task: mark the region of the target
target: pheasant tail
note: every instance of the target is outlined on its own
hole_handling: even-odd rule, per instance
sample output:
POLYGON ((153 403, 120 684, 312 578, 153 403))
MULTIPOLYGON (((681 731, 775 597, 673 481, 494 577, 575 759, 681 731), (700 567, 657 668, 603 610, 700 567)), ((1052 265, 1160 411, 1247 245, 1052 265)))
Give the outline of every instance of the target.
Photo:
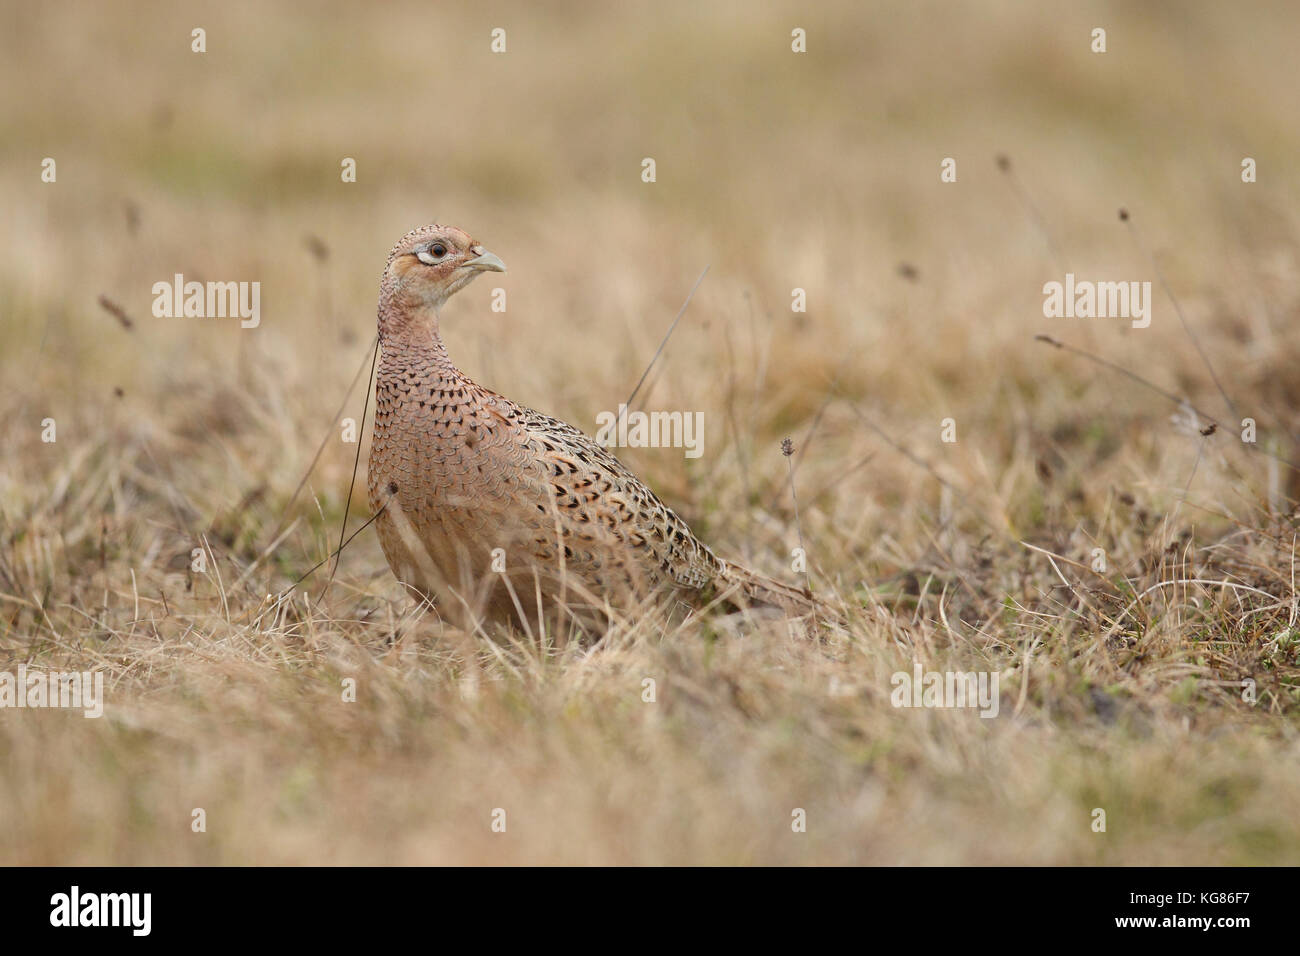
POLYGON ((794 617, 813 616, 824 621, 838 621, 841 616, 837 610, 825 601, 805 590, 789 586, 739 565, 728 563, 719 575, 718 582, 721 592, 736 595, 733 599, 740 604, 776 608, 794 617))

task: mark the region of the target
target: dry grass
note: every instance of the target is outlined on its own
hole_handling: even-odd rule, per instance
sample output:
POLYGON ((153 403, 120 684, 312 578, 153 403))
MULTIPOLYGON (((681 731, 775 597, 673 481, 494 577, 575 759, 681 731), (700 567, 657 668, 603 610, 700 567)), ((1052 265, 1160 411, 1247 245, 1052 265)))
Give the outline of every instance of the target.
POLYGON ((60 711, 0 710, 0 861, 11 863, 1300 863, 1295 472, 1266 453, 1300 460, 1300 269, 1293 84, 1294 11, 1279 2, 1244 15, 1217 4, 829 4, 811 17, 794 4, 671 5, 642 13, 405 5, 382 12, 342 2, 323 9, 17 6, 4 13, 0 151, 6 215, 0 259, 0 669, 98 669, 108 676, 104 719, 60 711), (491 313, 484 283, 454 300, 443 322, 453 357, 487 385, 586 428, 627 394, 701 268, 712 268, 660 364, 647 406, 705 412, 705 455, 634 449, 623 456, 719 550, 786 579, 796 533, 779 440, 794 435, 802 526, 816 587, 859 605, 849 632, 811 646, 777 625, 621 620, 594 651, 462 634, 409 606, 367 532, 347 548, 331 589, 319 573, 286 604, 265 601, 326 555, 338 533, 355 451, 330 423, 370 339, 379 270, 394 238, 431 219, 465 226, 510 264, 507 313, 491 313), (1158 283, 1153 325, 1042 318, 1042 284, 1069 269, 1083 277, 1156 280, 1144 250, 1114 217, 1129 207, 1234 404, 1259 422, 1260 448, 1249 448, 1158 283), (151 285, 174 275, 262 282, 263 324, 151 317, 151 285), (920 658, 926 668, 998 671, 1001 714, 892 708, 890 675, 920 658), (1170 421, 1177 407, 1131 380, 1032 339, 1044 333, 1120 362, 1225 423, 1213 436, 1170 421), (333 435, 299 500, 289 499, 327 431, 333 435), (1111 53, 1088 53, 1089 29, 1107 27, 1111 53), (487 52, 491 27, 508 29, 509 54, 487 52), (792 26, 809 30, 809 54, 788 53, 792 26), (1259 159, 1260 182, 1239 182, 1241 156, 1259 159), (188 52, 191 27, 208 29, 208 54, 188 52), (958 184, 939 184, 942 157, 958 158, 958 184), (358 158, 359 182, 339 183, 341 157, 358 158), (657 158, 658 183, 639 182, 641 157, 657 158), (41 157, 57 158, 57 184, 39 182, 41 157), (208 573, 186 571, 196 546, 209 551, 208 573), (793 287, 808 290, 808 314, 790 313, 793 287), (42 418, 57 419, 57 443, 40 441, 42 418), (206 809, 207 833, 190 832, 192 808, 206 809), (790 832, 794 807, 807 810, 807 833, 790 832), (496 807, 508 811, 506 834, 489 830, 496 807), (1107 833, 1091 832, 1093 808, 1106 809, 1107 833), (1020 195, 1039 208, 1051 245, 1020 195))

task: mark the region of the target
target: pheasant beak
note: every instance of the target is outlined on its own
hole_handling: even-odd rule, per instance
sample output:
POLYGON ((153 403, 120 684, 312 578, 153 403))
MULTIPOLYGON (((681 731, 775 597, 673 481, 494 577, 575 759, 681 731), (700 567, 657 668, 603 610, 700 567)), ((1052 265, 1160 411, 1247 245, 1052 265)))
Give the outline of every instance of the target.
POLYGON ((476 271, 485 271, 505 273, 507 271, 504 263, 500 258, 488 251, 482 249, 476 257, 466 262, 465 266, 476 271))

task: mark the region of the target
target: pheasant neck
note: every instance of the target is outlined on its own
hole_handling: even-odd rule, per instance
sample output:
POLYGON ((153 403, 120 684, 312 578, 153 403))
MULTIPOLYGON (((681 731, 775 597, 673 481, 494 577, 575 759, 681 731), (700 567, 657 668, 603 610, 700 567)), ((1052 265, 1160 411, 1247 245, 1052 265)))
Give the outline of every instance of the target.
POLYGON ((406 321, 398 323, 380 322, 380 337, 382 349, 381 366, 395 370, 400 369, 408 375, 413 374, 427 384, 437 387, 464 383, 468 380, 452 361, 440 336, 437 313, 430 310, 422 316, 407 316, 406 321))

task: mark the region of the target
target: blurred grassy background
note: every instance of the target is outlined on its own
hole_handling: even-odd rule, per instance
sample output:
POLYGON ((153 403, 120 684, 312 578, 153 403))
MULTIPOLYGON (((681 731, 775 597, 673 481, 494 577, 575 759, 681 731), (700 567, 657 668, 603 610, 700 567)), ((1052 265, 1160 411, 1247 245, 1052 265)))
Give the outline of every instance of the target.
POLYGON ((1262 443, 1294 460, 1298 420, 1296 7, 1287 3, 922 3, 542 5, 4 4, 0 9, 0 184, 5 198, 0 267, 1 666, 96 666, 112 674, 108 721, 50 713, 0 713, 0 820, 0 860, 25 862, 596 861, 631 862, 1297 862, 1297 755, 1294 621, 1286 621, 1295 473, 1241 449, 1232 427, 1205 443, 1170 427, 1171 405, 1138 385, 1032 341, 1043 332, 1122 362, 1230 424, 1227 409, 1117 209, 1127 206, 1240 412, 1259 419, 1262 443), (662 360, 647 406, 705 412, 705 455, 634 449, 621 454, 720 551, 781 575, 795 539, 778 442, 820 420, 797 475, 815 582, 845 595, 875 593, 912 631, 867 615, 847 650, 827 658, 771 633, 742 647, 634 633, 594 659, 483 651, 411 619, 369 533, 353 543, 325 606, 267 624, 257 603, 326 555, 342 514, 356 446, 329 441, 281 543, 271 537, 368 348, 384 256, 399 235, 430 220, 463 226, 508 263, 506 314, 490 312, 490 284, 480 282, 448 305, 442 327, 453 357, 479 382, 588 430, 629 393, 701 269, 711 269, 662 360), (1235 533, 1272 608, 1247 610, 1213 589, 1170 603, 1120 652, 1099 621, 1063 612, 1052 568, 1022 538, 1084 563, 1100 543, 1122 575, 1164 574, 1164 548, 1181 543, 1185 574, 1235 533), (991 723, 949 713, 903 716, 887 707, 888 674, 917 651, 933 663, 1006 668, 1007 715, 991 723), (1154 281, 1155 322, 1043 319, 1041 286, 1069 269, 1082 278, 1154 281), (262 322, 153 318, 151 285, 180 271, 188 279, 262 282, 262 322), (506 794, 556 826, 502 843, 472 829, 506 794), (645 672, 676 683, 661 725, 638 700, 645 672), (1219 685, 1268 671, 1276 685, 1254 710, 1219 685), (866 427, 850 403, 959 490, 945 505, 939 482, 866 427), (207 536, 223 585, 184 574, 189 550, 207 536), (787 807, 817 801, 821 828, 790 845, 787 807), (365 674, 369 703, 337 713, 337 674, 365 674), (1120 808, 1124 841, 1089 833, 1089 809, 1120 808), (189 807, 221 806, 222 828, 188 841, 189 807), (129 330, 96 304, 103 294, 125 309, 129 330), (1240 182, 1242 157, 1258 160, 1259 182, 1240 182), (960 441, 940 443, 939 420, 952 416, 960 441), (939 182, 942 158, 957 159, 958 183, 939 182), (808 53, 790 53, 792 28, 807 29, 808 53), (1107 29, 1108 53, 1090 53, 1092 28, 1107 29), (507 30, 507 54, 489 52, 493 27, 507 30), (790 312, 792 288, 807 289, 808 313, 790 312), (42 158, 57 160, 58 183, 40 182, 42 158), (357 159, 358 182, 340 182, 342 158, 357 159), (58 443, 39 441, 44 417, 57 419, 58 443), (207 30, 207 53, 190 52, 192 28, 207 30), (641 182, 641 158, 657 160, 657 183, 641 182), (1229 642, 1207 653, 1203 626, 1229 642))

